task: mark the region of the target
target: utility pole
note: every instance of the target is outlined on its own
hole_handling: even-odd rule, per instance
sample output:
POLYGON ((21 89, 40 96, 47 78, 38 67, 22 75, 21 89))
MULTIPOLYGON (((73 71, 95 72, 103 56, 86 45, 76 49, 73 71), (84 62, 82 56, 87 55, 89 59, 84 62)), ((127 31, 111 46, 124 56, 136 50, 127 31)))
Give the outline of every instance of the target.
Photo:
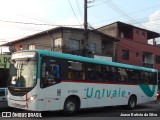
POLYGON ((92 1, 88 2, 87 0, 84 0, 84 46, 82 51, 83 55, 83 56, 90 57, 90 55, 93 53, 89 50, 88 43, 88 35, 89 37, 88 32, 89 32, 88 27, 87 16, 88 18, 87 13, 88 5, 86 4, 91 3, 92 3, 92 1))
POLYGON ((87 56, 88 42, 88 29, 87 16, 87 0, 84 0, 84 43, 83 52, 83 56, 87 56))
POLYGON ((85 43, 87 41, 87 37, 88 31, 87 32, 88 27, 87 18, 87 0, 84 0, 84 35, 85 43))

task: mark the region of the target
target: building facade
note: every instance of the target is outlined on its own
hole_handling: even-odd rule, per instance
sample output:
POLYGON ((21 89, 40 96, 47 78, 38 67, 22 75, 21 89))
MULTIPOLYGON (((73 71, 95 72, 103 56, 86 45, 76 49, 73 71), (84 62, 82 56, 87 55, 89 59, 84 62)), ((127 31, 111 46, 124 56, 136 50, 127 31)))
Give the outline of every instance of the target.
MULTIPOLYGON (((75 28, 63 27, 59 27, 57 28, 56 28, 45 31, 20 39, 14 41, 9 43, 4 44, 4 46, 8 45, 9 47, 10 45, 13 50, 13 45, 16 50, 16 51, 21 50, 29 50, 40 49, 49 50, 53 51, 66 53, 79 55, 83 55, 84 43, 85 43, 84 38, 84 29, 75 28)), ((88 30, 88 39, 87 43, 88 43, 87 47, 89 50, 88 56, 90 57, 94 57, 94 55, 99 56, 101 56, 98 58, 108 58, 108 57, 112 59, 112 61, 115 61, 115 42, 119 39, 116 39, 113 37, 107 35, 98 31, 92 30, 88 30)))
MULTIPOLYGON (((99 57, 101 59, 105 59, 111 58, 111 62, 112 61, 129 64, 146 67, 153 68, 160 70, 160 47, 156 44, 155 39, 159 37, 160 37, 160 34, 155 32, 140 28, 124 23, 120 22, 117 22, 110 24, 100 28, 96 30, 89 30, 88 33, 88 49, 92 52, 87 55, 90 57, 94 57, 95 55, 99 57), (148 40, 149 40, 151 39, 153 40, 153 44, 148 44, 148 40)), ((24 38, 13 41, 14 42, 3 44, 6 45, 11 45, 15 47, 16 51, 21 50, 29 50, 40 49, 49 50, 53 51, 66 53, 79 55, 83 55, 83 50, 85 41, 84 40, 84 29, 64 27, 60 27, 56 28, 45 31, 32 35, 28 36, 24 38)))
POLYGON ((120 22, 116 22, 109 25, 99 28, 98 31, 103 32, 103 33, 114 37, 119 39, 119 40, 116 45, 116 61, 122 63, 130 64, 134 65, 147 67, 152 68, 154 68, 160 70, 160 48, 157 44, 156 46, 155 38, 156 38, 160 37, 160 34, 155 32, 140 28, 124 23, 120 22), (148 44, 148 40, 151 40, 151 38, 153 42, 152 46, 151 44, 148 44))

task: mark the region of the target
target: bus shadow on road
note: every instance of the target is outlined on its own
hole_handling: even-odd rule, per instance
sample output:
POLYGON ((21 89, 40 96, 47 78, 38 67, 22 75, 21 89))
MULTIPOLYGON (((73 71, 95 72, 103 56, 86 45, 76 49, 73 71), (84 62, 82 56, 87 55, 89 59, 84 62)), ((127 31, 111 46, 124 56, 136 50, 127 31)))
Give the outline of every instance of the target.
MULTIPOLYGON (((127 112, 140 111, 144 111, 142 110, 152 108, 144 105, 137 105, 137 107, 133 110, 127 110, 129 109, 125 106, 112 106, 104 107, 96 108, 82 109, 80 110, 75 114, 69 117, 107 117, 120 116, 121 113, 127 112)), ((62 111, 45 111, 47 112, 42 112, 42 115, 48 117, 66 117, 65 113, 64 115, 62 111)))

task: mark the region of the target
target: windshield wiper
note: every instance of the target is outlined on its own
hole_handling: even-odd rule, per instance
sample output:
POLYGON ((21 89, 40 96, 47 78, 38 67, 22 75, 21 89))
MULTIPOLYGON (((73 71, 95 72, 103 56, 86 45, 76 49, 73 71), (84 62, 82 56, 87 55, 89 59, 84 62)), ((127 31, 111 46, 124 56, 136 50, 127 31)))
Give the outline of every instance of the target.
MULTIPOLYGON (((26 65, 27 67, 27 65, 30 60, 30 58, 27 58, 26 61, 19 61, 18 63, 17 60, 14 64, 17 62, 17 67, 16 66, 17 72, 16 73, 18 74, 15 75, 15 79, 17 79, 18 85, 18 87, 20 83, 21 84, 20 82, 23 80, 24 81, 25 80, 23 76, 22 77, 22 72, 24 69, 26 65)), ((21 86, 21 85, 20 84, 20 86, 21 86)))
POLYGON ((28 59, 23 63, 23 61, 20 65, 20 70, 24 70, 25 66, 27 66, 28 62, 29 64, 30 58, 26 58, 28 59))

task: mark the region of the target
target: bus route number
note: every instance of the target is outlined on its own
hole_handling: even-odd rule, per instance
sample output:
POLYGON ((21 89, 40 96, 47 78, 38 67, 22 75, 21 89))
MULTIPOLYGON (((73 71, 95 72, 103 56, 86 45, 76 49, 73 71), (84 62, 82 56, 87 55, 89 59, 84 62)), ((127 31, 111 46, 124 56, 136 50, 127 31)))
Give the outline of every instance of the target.
POLYGON ((78 93, 78 90, 68 90, 68 93, 78 93))

